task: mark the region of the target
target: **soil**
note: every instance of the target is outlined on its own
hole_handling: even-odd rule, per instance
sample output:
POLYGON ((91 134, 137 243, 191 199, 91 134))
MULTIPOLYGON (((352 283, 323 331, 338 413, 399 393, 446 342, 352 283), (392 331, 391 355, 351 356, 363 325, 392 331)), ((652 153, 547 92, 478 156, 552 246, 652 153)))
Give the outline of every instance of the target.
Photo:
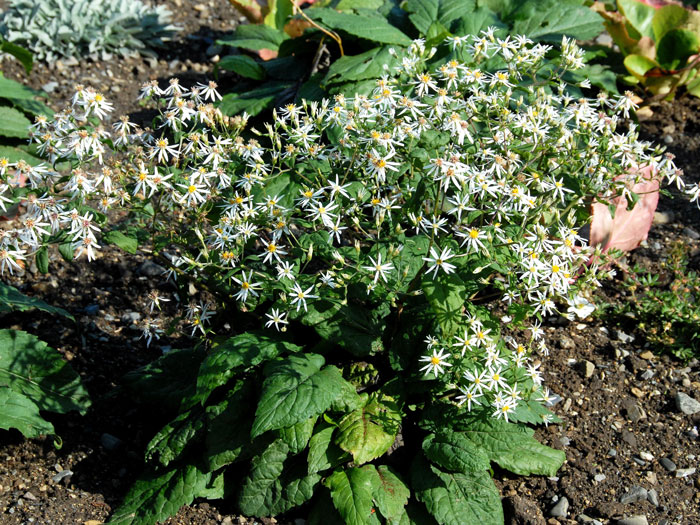
MULTIPOLYGON (((700 445, 697 435, 700 413, 689 417, 678 410, 674 400, 677 391, 700 398, 700 362, 681 363, 668 356, 657 356, 632 325, 616 326, 608 319, 590 318, 582 322, 553 320, 544 326, 551 352, 543 367, 546 385, 562 399, 552 408, 564 422, 537 430, 536 437, 542 442, 566 452, 567 461, 555 477, 520 477, 498 469, 494 476, 503 498, 508 524, 616 523, 621 518, 643 515, 650 524, 687 525, 700 523, 700 478, 698 472, 679 478, 678 471, 699 467, 700 445), (552 509, 565 496, 569 504, 564 516, 552 517, 552 509), (647 497, 630 503, 620 502, 643 490, 647 497), (662 465, 662 457, 672 460, 678 470, 672 472, 662 465)), ((61 447, 51 438, 26 440, 17 432, 0 432, 0 524, 97 524, 107 521, 142 468, 142 456, 145 445, 157 430, 149 421, 149 414, 138 413, 124 394, 109 395, 125 373, 151 361, 169 349, 187 345, 189 341, 165 336, 147 348, 140 336, 137 319, 147 308, 149 291, 156 290, 171 299, 157 315, 170 320, 177 315, 175 290, 152 278, 152 262, 147 252, 127 257, 117 249, 107 248, 96 262, 66 264, 54 256, 50 275, 39 274, 34 267, 8 281, 24 292, 71 311, 78 321, 74 324, 40 312, 5 315, 1 327, 23 329, 40 337, 59 350, 81 376, 95 403, 86 416, 49 416, 62 442, 61 447), (52 477, 67 469, 73 474, 56 483, 52 477)), ((158 59, 131 58, 102 62, 84 61, 75 66, 37 64, 28 78, 19 65, 8 61, 1 64, 4 74, 38 88, 57 81, 50 100, 59 102, 69 98, 76 82, 101 88, 115 105, 115 115, 129 114, 136 123, 146 124, 147 115, 134 103, 141 83, 155 77, 163 82, 178 75, 185 85, 212 78, 214 57, 224 50, 212 46, 217 37, 237 25, 239 17, 226 1, 167 0, 183 36, 160 53, 158 59)), ((690 183, 700 181, 700 100, 685 97, 655 106, 653 116, 640 124, 643 137, 667 145, 690 183)), ((627 265, 639 264, 653 271, 668 254, 672 242, 683 241, 691 252, 691 269, 700 270, 700 210, 678 196, 661 198, 655 224, 645 245, 627 255, 627 265)), ((230 524, 255 522, 237 514, 231 504, 225 502, 197 502, 182 509, 167 524, 230 524)), ((599 300, 609 302, 626 299, 619 278, 601 289, 599 300)), ((180 300, 184 302, 200 297, 195 289, 180 300)), ((223 90, 234 77, 219 77, 223 90)), ((290 523, 300 515, 294 515, 278 523, 290 523)), ((277 523, 272 518, 256 522, 277 523)))

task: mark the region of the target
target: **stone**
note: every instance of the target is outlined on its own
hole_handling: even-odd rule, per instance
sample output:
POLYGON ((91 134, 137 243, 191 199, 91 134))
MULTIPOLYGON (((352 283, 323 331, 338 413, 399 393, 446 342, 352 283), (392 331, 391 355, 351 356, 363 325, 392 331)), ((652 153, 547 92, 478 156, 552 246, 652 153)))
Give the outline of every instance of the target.
POLYGON ((655 374, 653 370, 647 369, 641 374, 640 378, 644 380, 648 380, 654 377, 655 374))
POLYGON ((582 361, 582 366, 581 368, 584 374, 584 378, 588 378, 592 377, 595 372, 595 364, 587 360, 582 361))
POLYGON ((693 415, 700 412, 700 402, 682 392, 678 392, 675 397, 676 407, 682 412, 687 415, 693 415))
POLYGON ((664 225, 673 222, 674 218, 674 213, 669 211, 662 211, 664 212, 655 211, 653 219, 653 224, 660 225, 664 225))
POLYGON ((616 330, 615 333, 616 339, 624 343, 630 343, 634 341, 634 336, 628 334, 620 330, 616 330))
POLYGON ((122 440, 112 435, 107 433, 103 433, 100 439, 102 446, 107 450, 112 451, 118 449, 122 444, 122 440))
POLYGON ((660 506, 659 505, 659 500, 657 491, 654 489, 650 489, 647 494, 647 498, 650 503, 656 507, 660 506))
POLYGON ((636 437, 633 433, 626 429, 623 429, 621 433, 622 439, 625 442, 631 446, 636 448, 637 446, 637 441, 636 437))
POLYGON ((158 277, 162 275, 168 271, 162 266, 150 260, 146 260, 139 266, 136 274, 149 277, 158 277))
POLYGON ((563 518, 567 517, 568 513, 569 503, 568 499, 565 497, 561 497, 559 501, 552 508, 549 513, 550 516, 557 518, 563 518))
POLYGON ((637 515, 635 516, 627 517, 617 520, 616 525, 648 525, 648 521, 645 515, 637 515))
POLYGON ((84 312, 88 315, 96 315, 99 311, 99 305, 95 304, 91 304, 93 305, 89 305, 84 308, 84 312))
POLYGON ((655 356, 652 351, 647 350, 639 355, 640 358, 647 360, 652 360, 656 357, 655 356))
POLYGON ((41 86, 41 89, 47 93, 52 93, 59 87, 59 83, 55 81, 50 81, 41 86))
POLYGON ((51 478, 53 482, 58 483, 65 479, 68 481, 73 474, 74 473, 70 470, 62 470, 56 474, 51 478))
POLYGON ((597 474, 594 476, 594 480, 597 482, 601 482, 605 480, 606 479, 606 475, 601 473, 602 474, 597 474))
POLYGON ((675 463, 672 460, 668 458, 660 458, 659 462, 666 470, 670 472, 674 472, 677 468, 675 463))
POLYGON ((639 457, 635 456, 631 458, 634 462, 643 467, 648 463, 639 457))
POLYGON ((687 227, 683 229, 683 234, 689 237, 690 239, 695 240, 699 240, 700 238, 700 234, 691 228, 687 227))
POLYGON ((617 455, 617 451, 615 449, 611 448, 610 450, 609 448, 608 455, 610 457, 616 457, 617 455))
POLYGON ((647 500, 648 495, 648 491, 644 488, 639 486, 633 486, 626 494, 622 495, 620 499, 620 503, 625 504, 635 503, 641 501, 647 500))
POLYGON ((648 452, 644 451, 639 453, 639 457, 644 460, 650 462, 654 460, 654 456, 648 452))
POLYGON ((696 469, 694 466, 693 468, 689 468, 679 469, 676 470, 676 478, 682 478, 691 476, 696 473, 696 469))

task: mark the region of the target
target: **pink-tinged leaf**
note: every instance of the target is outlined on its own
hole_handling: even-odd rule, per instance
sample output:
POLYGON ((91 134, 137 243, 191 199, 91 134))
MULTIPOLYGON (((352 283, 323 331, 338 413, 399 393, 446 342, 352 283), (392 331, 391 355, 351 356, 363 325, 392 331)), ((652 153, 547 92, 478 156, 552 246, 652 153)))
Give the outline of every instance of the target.
POLYGON ((682 2, 678 0, 638 0, 642 3, 658 9, 659 8, 668 5, 678 5, 683 6, 682 2))
POLYGON ((651 168, 647 166, 636 172, 642 176, 643 180, 633 185, 631 191, 639 195, 639 200, 631 210, 627 210, 627 201, 625 197, 621 196, 611 200, 615 207, 615 215, 613 219, 606 203, 594 202, 591 209, 592 219, 589 245, 598 246, 605 252, 613 247, 623 251, 629 251, 638 247, 641 242, 646 240, 653 221, 653 217, 659 200, 659 180, 654 175, 651 168))

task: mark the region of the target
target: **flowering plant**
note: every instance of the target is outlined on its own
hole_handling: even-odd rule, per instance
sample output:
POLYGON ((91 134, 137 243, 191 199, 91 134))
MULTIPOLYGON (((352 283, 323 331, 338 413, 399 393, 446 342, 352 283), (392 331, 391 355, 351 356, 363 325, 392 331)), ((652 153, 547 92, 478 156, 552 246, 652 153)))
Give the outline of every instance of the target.
MULTIPOLYGON (((195 497, 234 497, 243 514, 262 516, 282 513, 313 499, 309 523, 406 523, 427 510, 440 523, 504 523, 498 492, 489 475, 491 461, 517 474, 555 475, 565 454, 539 444, 526 424, 549 424, 557 419, 545 406, 554 399, 542 383, 541 361, 549 353, 539 324, 547 316, 587 317, 592 309, 588 294, 602 274, 579 231, 589 222, 591 203, 628 196, 641 175, 635 166, 650 166, 658 179, 680 180, 672 160, 638 139, 634 125, 624 132, 619 122, 634 106, 631 97, 575 98, 561 76, 582 65, 582 51, 564 37, 560 52, 522 37, 497 38, 490 29, 475 37, 450 37, 437 48, 414 40, 397 68, 381 78, 371 96, 343 97, 282 107, 262 130, 249 128, 246 116, 224 117, 210 102, 219 99, 215 84, 186 88, 173 79, 165 90, 153 82, 143 86, 142 98, 152 98, 160 110, 156 134, 121 118, 110 133, 99 122, 112 108, 97 91, 80 87, 69 109, 35 125, 34 139, 52 162, 70 158, 74 169, 65 176, 47 168, 15 167, 28 177, 27 210, 20 228, 3 236, 2 269, 11 271, 22 257, 47 257, 46 243, 57 242, 63 256, 95 258, 105 240, 132 252, 143 242, 169 267, 168 276, 183 286, 189 279, 205 292, 181 320, 203 343, 171 353, 128 378, 141 400, 172 408, 171 419, 148 445, 149 471, 136 483, 113 518, 113 523, 150 523, 167 517, 195 497), (104 234, 110 209, 129 209, 131 219, 104 234), (233 482, 228 473, 241 467, 248 473, 243 483, 233 482), (403 453, 413 460, 411 468, 396 459, 403 453)), ((160 336, 164 327, 151 317, 142 324, 147 341, 160 336)))

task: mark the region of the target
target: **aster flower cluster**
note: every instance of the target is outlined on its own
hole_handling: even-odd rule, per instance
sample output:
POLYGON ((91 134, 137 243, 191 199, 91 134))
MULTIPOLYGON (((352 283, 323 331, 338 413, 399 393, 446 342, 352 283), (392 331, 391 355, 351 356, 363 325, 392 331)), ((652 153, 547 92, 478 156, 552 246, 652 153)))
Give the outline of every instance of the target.
MULTIPOLYGON (((0 249, 3 272, 63 231, 75 252, 91 259, 99 247, 95 214, 122 207, 148 214, 149 226, 167 237, 175 271, 218 281, 228 291, 221 300, 236 302, 242 310, 265 309, 262 321, 268 329, 285 330, 291 319, 325 318, 315 304, 398 305, 440 286, 447 297, 455 286, 464 296, 458 312, 446 321, 436 314, 420 372, 445 382, 468 408, 482 404, 507 418, 525 394, 539 389, 541 379, 530 352, 548 353, 537 329, 526 346, 502 336, 488 309, 470 300, 486 289, 508 307, 510 315, 539 317, 559 312, 576 316, 590 312, 586 294, 602 274, 582 233, 593 199, 604 201, 626 193, 641 176, 638 167, 651 166, 659 179, 680 183, 679 173, 670 157, 640 141, 634 126, 621 130, 620 121, 634 106, 631 96, 587 98, 561 78, 582 65, 582 51, 566 38, 556 60, 545 59, 554 49, 522 37, 499 39, 489 30, 476 37, 450 38, 439 52, 418 39, 401 57, 400 67, 379 80, 371 93, 282 107, 262 130, 247 130, 247 116, 228 118, 210 104, 220 98, 214 83, 186 89, 175 79, 163 90, 155 82, 144 85, 140 98, 156 100, 161 116, 155 131, 142 130, 122 117, 109 132, 98 121, 111 109, 102 97, 87 89, 79 90, 71 109, 36 124, 33 138, 52 163, 71 158, 77 165, 67 178, 46 167, 5 167, 8 176, 26 175, 31 191, 22 228, 4 235, 0 249), (106 157, 112 146, 122 157, 106 157)), ((212 311, 204 307, 187 312, 194 331, 205 333, 212 311)))

